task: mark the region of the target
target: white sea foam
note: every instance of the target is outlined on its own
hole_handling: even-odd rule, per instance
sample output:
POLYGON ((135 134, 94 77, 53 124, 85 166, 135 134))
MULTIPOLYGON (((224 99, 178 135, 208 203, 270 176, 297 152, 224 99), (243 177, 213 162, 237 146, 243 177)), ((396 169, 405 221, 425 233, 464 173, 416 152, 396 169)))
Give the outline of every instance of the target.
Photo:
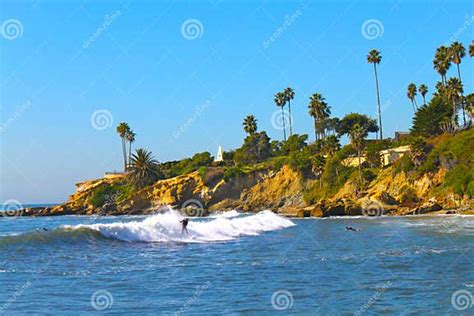
POLYGON ((240 216, 242 214, 235 210, 230 210, 232 211, 225 211, 214 213, 213 214, 208 217, 210 218, 232 218, 240 216))
POLYGON ((222 215, 212 219, 195 219, 191 218, 188 225, 188 234, 182 233, 180 221, 184 218, 178 211, 169 211, 165 213, 154 215, 141 221, 124 222, 120 222, 105 224, 101 224, 66 226, 68 228, 77 229, 86 228, 100 232, 105 237, 117 239, 124 241, 137 242, 199 242, 225 241, 232 240, 240 236, 256 236, 263 232, 286 228, 296 225, 287 219, 277 215, 270 211, 265 211, 250 215, 239 217, 234 217, 228 218, 229 215, 236 216, 240 216, 237 212, 226 215, 222 215))

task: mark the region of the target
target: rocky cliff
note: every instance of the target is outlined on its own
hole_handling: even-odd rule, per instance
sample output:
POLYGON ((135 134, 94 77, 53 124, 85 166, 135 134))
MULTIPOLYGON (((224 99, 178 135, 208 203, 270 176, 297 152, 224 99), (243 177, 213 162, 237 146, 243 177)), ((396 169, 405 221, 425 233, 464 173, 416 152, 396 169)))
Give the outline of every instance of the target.
POLYGON ((197 171, 172 178, 158 181, 152 185, 140 190, 127 193, 123 191, 124 179, 100 179, 88 181, 77 184, 77 191, 62 205, 50 208, 27 209, 22 214, 35 216, 52 215, 81 214, 119 215, 124 214, 149 214, 169 205, 174 208, 199 210, 198 215, 218 210, 229 210, 256 211, 267 209, 289 216, 308 216, 379 215, 397 215, 420 214, 449 210, 461 213, 472 213, 474 202, 471 194, 459 194, 459 188, 464 192, 471 192, 474 181, 470 178, 462 179, 466 173, 472 178, 474 159, 469 153, 474 152, 474 133, 470 131, 446 139, 435 146, 426 159, 428 170, 401 170, 397 164, 378 169, 375 177, 366 183, 363 189, 358 189, 351 177, 334 193, 313 203, 305 203, 305 194, 311 188, 319 189, 320 183, 285 165, 277 170, 267 169, 258 169, 229 177, 225 177, 225 169, 221 167, 208 167, 205 174, 197 171), (98 191, 102 192, 100 204, 97 201, 98 191), (456 183, 450 186, 445 183, 453 183, 453 179, 456 183), (456 182, 461 177, 461 183, 456 182))

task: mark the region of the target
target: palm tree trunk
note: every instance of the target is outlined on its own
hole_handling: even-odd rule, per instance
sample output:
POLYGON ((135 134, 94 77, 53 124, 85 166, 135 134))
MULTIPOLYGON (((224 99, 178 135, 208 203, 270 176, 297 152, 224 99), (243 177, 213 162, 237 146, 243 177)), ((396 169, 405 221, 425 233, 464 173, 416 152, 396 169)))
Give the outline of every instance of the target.
POLYGON ((426 106, 426 102, 424 94, 423 97, 422 95, 423 99, 424 106, 426 106))
POLYGON ((381 112, 380 97, 379 90, 378 75, 377 70, 376 63, 374 63, 374 68, 376 83, 377 98, 378 108, 378 117, 380 132, 380 140, 384 139, 383 138, 383 132, 382 125, 381 112))
POLYGON ((284 141, 286 141, 286 131, 285 120, 283 106, 281 107, 282 115, 283 125, 284 141))
POLYGON ((415 97, 413 103, 414 101, 414 105, 417 110, 418 108, 417 103, 415 97))
POLYGON ((412 105, 414 113, 416 113, 415 105, 413 99, 412 100, 412 105))
POLYGON ((132 149, 132 142, 129 142, 129 151, 128 160, 128 164, 132 163, 131 162, 131 158, 132 154, 131 155, 132 149))
POLYGON ((314 119, 314 123, 315 137, 315 141, 318 141, 319 139, 317 129, 317 122, 315 117, 314 119))
MULTIPOLYGON (((462 100, 461 104, 462 108, 463 118, 463 123, 465 127, 466 124, 466 119, 465 112, 464 101, 462 100)), ((462 84, 460 69, 459 63, 455 65, 457 65, 457 67, 458 77, 461 84, 462 84)), ((463 94, 460 95, 463 96, 463 94)))
POLYGON ((288 100, 289 110, 289 122, 290 132, 290 136, 292 136, 293 135, 292 130, 292 122, 291 107, 291 102, 292 101, 288 100))
POLYGON ((458 77, 460 82, 462 82, 461 78, 460 69, 459 63, 455 65, 457 65, 457 67, 458 77))
POLYGON ((122 138, 122 150, 124 161, 124 171, 125 173, 127 168, 127 164, 126 149, 125 140, 126 139, 122 138))
POLYGON ((456 103, 454 99, 453 100, 453 126, 454 128, 457 127, 456 112, 456 103))
POLYGON ((358 167, 359 179, 359 183, 362 184, 361 168, 361 159, 360 150, 357 151, 358 159, 358 167))

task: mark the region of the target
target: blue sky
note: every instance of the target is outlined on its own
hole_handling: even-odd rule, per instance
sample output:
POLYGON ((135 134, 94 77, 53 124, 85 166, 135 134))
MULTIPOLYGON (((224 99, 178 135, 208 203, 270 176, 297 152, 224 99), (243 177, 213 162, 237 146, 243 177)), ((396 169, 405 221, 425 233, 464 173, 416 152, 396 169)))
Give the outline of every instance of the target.
MULTIPOLYGON (((62 202, 75 191, 74 183, 103 176, 103 172, 121 168, 120 141, 115 132, 115 125, 126 120, 138 135, 134 147, 144 147, 152 151, 160 161, 179 159, 203 151, 215 152, 220 143, 224 150, 239 147, 244 137, 241 123, 246 114, 255 114, 260 128, 274 138, 282 138, 282 131, 272 125, 272 116, 277 109, 273 102, 273 94, 290 85, 297 93, 292 105, 295 132, 313 135, 311 118, 307 114, 308 96, 318 91, 325 96, 335 116, 358 111, 375 117, 376 102, 372 67, 366 63, 366 53, 373 48, 380 49, 383 57, 379 70, 385 136, 392 136, 395 130, 406 130, 411 126, 412 108, 406 96, 406 87, 410 82, 427 84, 431 94, 439 77, 432 68, 432 58, 437 47, 454 39, 468 45, 474 37, 474 10, 472 1, 412 1, 404 0, 382 1, 201 1, 88 1, 2 0, 0 10, 3 33, 0 38, 1 134, 0 201, 14 199, 24 203, 62 202), (197 34, 192 33, 193 20, 197 20, 197 34), (104 122, 96 116, 106 110, 104 122)), ((473 87, 473 61, 466 57, 461 65, 465 87, 473 87)), ((456 75, 453 67, 449 75, 456 75)))

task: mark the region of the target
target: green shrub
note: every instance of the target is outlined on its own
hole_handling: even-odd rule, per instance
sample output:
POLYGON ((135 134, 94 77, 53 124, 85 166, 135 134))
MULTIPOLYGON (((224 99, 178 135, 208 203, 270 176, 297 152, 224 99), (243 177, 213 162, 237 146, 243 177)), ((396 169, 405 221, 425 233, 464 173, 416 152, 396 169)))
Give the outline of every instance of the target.
POLYGON ((198 168, 198 171, 197 169, 199 175, 203 181, 205 181, 208 170, 208 168, 204 166, 202 166, 198 168))
POLYGON ((283 142, 281 149, 284 154, 287 155, 292 153, 301 151, 303 148, 307 146, 308 135, 306 134, 301 135, 295 134, 289 137, 287 141, 283 142))
POLYGON ((307 174, 311 173, 311 156, 310 151, 305 148, 305 149, 302 150, 297 152, 293 152, 288 156, 287 163, 293 170, 299 171, 303 173, 303 174, 307 174))
POLYGON ((401 172, 409 173, 409 172, 414 170, 415 167, 412 161, 409 156, 410 155, 405 154, 399 159, 395 162, 393 166, 393 170, 392 174, 394 175, 401 172))
POLYGON ((108 186, 101 186, 93 190, 92 197, 91 196, 90 202, 95 208, 100 207, 107 203, 110 203, 115 201, 116 196, 118 192, 117 186, 110 186, 106 185, 108 186))
POLYGON ((474 129, 471 129, 457 134, 442 141, 434 147, 432 151, 428 155, 424 164, 420 167, 420 171, 424 173, 429 172, 433 172, 439 169, 440 166, 450 169, 454 167, 458 164, 466 166, 467 169, 472 169, 474 165, 474 129))
POLYGON ((443 185, 444 188, 451 188, 455 194, 461 195, 459 196, 467 195, 470 197, 474 196, 473 192, 474 184, 474 170, 463 165, 458 165, 450 170, 446 175, 443 185))
POLYGON ((226 182, 233 178, 239 177, 245 175, 245 172, 239 167, 230 167, 226 169, 224 173, 223 178, 226 182))

